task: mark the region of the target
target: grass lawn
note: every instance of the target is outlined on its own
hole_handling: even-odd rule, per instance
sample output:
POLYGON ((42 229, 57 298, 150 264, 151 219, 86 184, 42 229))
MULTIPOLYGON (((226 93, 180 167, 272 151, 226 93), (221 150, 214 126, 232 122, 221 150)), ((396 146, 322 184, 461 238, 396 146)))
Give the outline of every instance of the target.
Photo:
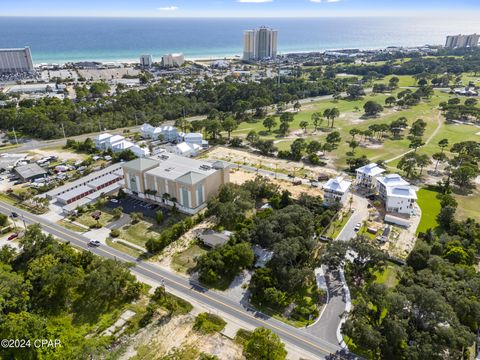
POLYGON ((421 219, 418 227, 416 231, 417 235, 420 232, 426 232, 428 229, 437 227, 438 225, 436 218, 440 211, 441 210, 440 201, 437 197, 438 193, 434 191, 423 188, 417 192, 418 199, 417 202, 420 207, 422 211, 421 219))
POLYGON ((135 224, 130 224, 126 225, 120 229, 120 233, 119 238, 143 247, 144 247, 149 238, 158 237, 161 231, 161 227, 146 220, 142 220, 135 224))
POLYGON ((350 218, 351 216, 351 212, 347 212, 347 213, 343 215, 341 219, 338 219, 331 223, 328 229, 325 233, 325 236, 334 239, 338 236, 350 218))
POLYGON ((400 266, 393 263, 388 263, 388 264, 382 272, 375 272, 374 274, 376 277, 375 283, 383 284, 388 287, 390 288, 395 287, 398 283, 399 282, 398 275, 400 271, 400 266))
POLYGON ((155 222, 147 219, 144 219, 135 224, 128 224, 124 226, 120 229, 120 233, 119 238, 133 243, 140 246, 144 247, 146 242, 151 238, 158 237, 161 232, 167 228, 179 222, 184 219, 186 215, 178 213, 177 214, 173 214, 165 219, 161 225, 159 225, 155 222))
POLYGON ((463 220, 469 218, 479 219, 480 217, 479 198, 480 200, 480 192, 477 188, 473 193, 467 196, 462 195, 454 194, 455 199, 458 203, 458 205, 456 213, 459 219, 463 220))
MULTIPOLYGON (((303 110, 296 114, 293 121, 290 125, 290 131, 300 130, 299 122, 304 121, 310 122, 306 132, 302 137, 308 141, 315 139, 323 142, 328 134, 332 129, 326 128, 327 122, 321 124, 323 131, 313 134, 313 125, 310 116, 315 112, 322 112, 327 108, 335 107, 339 109, 341 114, 339 118, 335 120, 335 130, 340 132, 342 140, 337 149, 327 155, 327 157, 334 157, 336 165, 345 168, 347 155, 350 151, 347 141, 351 139, 349 132, 353 127, 364 131, 372 124, 388 123, 403 116, 407 118, 410 124, 420 117, 427 122, 424 138, 425 140, 434 132, 438 125, 439 103, 449 99, 450 95, 436 90, 429 102, 422 102, 416 106, 398 111, 386 107, 381 115, 375 118, 361 119, 363 112, 363 105, 371 99, 383 105, 389 94, 370 94, 359 100, 352 101, 348 100, 325 100, 304 104, 303 110)), ((401 154, 408 150, 409 141, 405 138, 401 140, 393 140, 387 139, 378 147, 372 148, 358 147, 355 152, 355 156, 365 155, 373 160, 386 160, 401 154)), ((278 137, 275 129, 278 128, 279 120, 277 116, 277 127, 270 133, 263 127, 262 120, 255 123, 241 123, 236 131, 232 132, 232 136, 244 137, 252 130, 256 131, 262 138, 275 140, 275 145, 281 150, 287 150, 295 139, 278 137)), ((436 145, 441 138, 445 137, 440 133, 431 141, 432 147, 426 150, 432 153, 438 151, 436 145)), ((407 83, 412 80, 407 77, 402 77, 401 81, 407 83)), ((393 95, 397 94, 401 89, 393 90, 393 95)), ((462 137, 465 131, 461 131, 457 137, 462 137)))
POLYGON ((125 243, 119 241, 113 242, 110 238, 106 240, 107 245, 115 249, 123 252, 127 254, 136 258, 140 257, 143 253, 134 248, 129 246, 125 243))
POLYGON ((18 203, 18 201, 14 198, 4 193, 0 193, 0 200, 6 203, 13 205, 17 205, 18 203))
POLYGON ((378 232, 374 234, 370 233, 368 230, 368 225, 366 225, 362 224, 362 225, 358 232, 359 235, 362 235, 368 238, 373 241, 376 239, 378 232))
MULTIPOLYGON (((88 212, 84 213, 74 220, 77 222, 88 227, 94 226, 97 222, 92 216, 93 211, 86 211, 88 212)), ((104 211, 106 210, 101 210, 101 215, 99 221, 102 225, 102 226, 113 220, 113 215, 108 212, 104 211)))
POLYGON ((70 222, 70 221, 63 219, 59 221, 56 223, 66 228, 67 229, 77 232, 84 232, 88 231, 88 230, 75 224, 70 222))
POLYGON ((386 76, 382 79, 378 80, 375 81, 375 83, 388 85, 389 81, 392 77, 396 76, 399 80, 398 86, 401 87, 409 87, 418 86, 417 82, 413 76, 407 75, 389 75, 391 76, 386 76))
MULTIPOLYGON (((437 143, 441 140, 447 138, 449 141, 450 146, 456 143, 464 141, 480 141, 480 135, 475 134, 480 132, 480 129, 471 125, 453 124, 446 124, 444 123, 438 133, 433 137, 431 142, 426 146, 419 149, 418 152, 421 154, 425 154, 432 155, 435 153, 441 151, 437 143)), ((445 152, 449 155, 449 150, 445 152)))
POLYGON ((187 273, 197 265, 197 258, 208 252, 205 248, 198 245, 198 244, 194 244, 184 251, 174 254, 172 258, 172 266, 174 270, 183 273, 187 273))

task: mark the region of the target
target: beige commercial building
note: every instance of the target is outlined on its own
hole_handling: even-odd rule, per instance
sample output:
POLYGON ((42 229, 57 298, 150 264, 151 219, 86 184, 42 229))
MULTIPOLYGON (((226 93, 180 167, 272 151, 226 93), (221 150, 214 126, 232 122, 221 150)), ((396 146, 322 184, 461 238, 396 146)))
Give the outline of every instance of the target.
POLYGON ((128 162, 123 165, 126 192, 143 199, 148 199, 154 202, 171 206, 175 204, 180 211, 190 214, 196 213, 205 207, 208 199, 216 194, 220 186, 229 182, 229 170, 230 164, 222 161, 217 161, 212 163, 184 157, 172 154, 163 154, 154 158, 141 158, 128 162))

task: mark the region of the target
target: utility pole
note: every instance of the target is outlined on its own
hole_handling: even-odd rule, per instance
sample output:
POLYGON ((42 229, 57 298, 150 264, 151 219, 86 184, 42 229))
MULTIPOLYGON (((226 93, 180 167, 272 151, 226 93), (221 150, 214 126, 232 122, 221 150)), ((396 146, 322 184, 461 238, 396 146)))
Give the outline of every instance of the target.
POLYGON ((16 144, 18 145, 18 141, 15 129, 13 126, 13 131, 16 144))
POLYGON ((102 131, 100 120, 98 120, 99 130, 101 133, 102 131))
POLYGON ((61 125, 64 138, 66 141, 66 135, 63 123, 62 121, 61 125))

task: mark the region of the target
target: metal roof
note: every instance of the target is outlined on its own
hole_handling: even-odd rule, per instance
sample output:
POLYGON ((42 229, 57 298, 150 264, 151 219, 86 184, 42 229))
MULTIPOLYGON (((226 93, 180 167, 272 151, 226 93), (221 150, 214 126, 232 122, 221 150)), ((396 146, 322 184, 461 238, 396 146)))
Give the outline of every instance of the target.
POLYGON ((147 158, 139 158, 134 160, 133 160, 123 164, 123 167, 129 170, 138 171, 144 171, 149 170, 158 166, 159 166, 159 162, 155 160, 147 158))
POLYGON ((41 176, 47 174, 47 171, 35 163, 30 163, 32 164, 28 164, 20 166, 15 168, 15 172, 16 172, 24 179, 29 179, 33 177, 41 176))

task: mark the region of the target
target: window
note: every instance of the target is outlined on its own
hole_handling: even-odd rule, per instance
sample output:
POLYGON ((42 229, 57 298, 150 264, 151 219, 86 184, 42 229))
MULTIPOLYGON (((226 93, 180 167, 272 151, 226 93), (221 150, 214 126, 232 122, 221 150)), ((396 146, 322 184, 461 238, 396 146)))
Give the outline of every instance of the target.
POLYGON ((197 206, 202 205, 204 201, 203 192, 203 187, 204 186, 201 185, 197 186, 197 206))

